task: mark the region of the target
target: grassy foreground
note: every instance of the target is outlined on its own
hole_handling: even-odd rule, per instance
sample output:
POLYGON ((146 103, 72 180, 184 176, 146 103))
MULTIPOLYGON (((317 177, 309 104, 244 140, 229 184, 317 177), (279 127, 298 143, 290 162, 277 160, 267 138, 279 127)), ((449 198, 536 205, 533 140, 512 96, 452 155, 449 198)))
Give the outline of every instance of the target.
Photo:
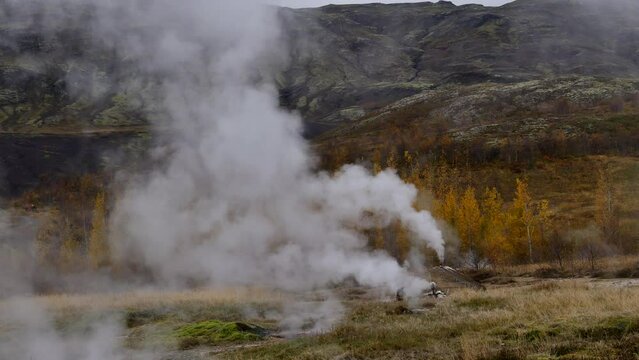
MULTIPOLYGON (((489 284, 486 291, 455 289, 444 300, 422 299, 412 306, 391 300, 380 301, 360 288, 336 289, 344 297, 345 317, 329 332, 286 339, 276 336, 280 329, 278 315, 292 295, 255 290, 198 291, 178 293, 146 292, 109 296, 50 296, 37 299, 55 313, 55 327, 63 333, 82 331, 82 327, 108 317, 119 319, 124 331, 121 338, 123 346, 131 351, 151 351, 160 359, 464 359, 639 359, 639 279, 543 279, 521 276, 506 285, 489 284)), ((297 299, 313 305, 315 299, 307 295, 297 299)))
POLYGON ((399 304, 373 302, 353 303, 350 315, 330 333, 262 346, 227 354, 232 359, 511 359, 639 359, 639 282, 616 280, 594 281, 583 279, 545 281, 526 286, 489 288, 486 292, 460 290, 419 314, 405 314, 398 310, 399 304))

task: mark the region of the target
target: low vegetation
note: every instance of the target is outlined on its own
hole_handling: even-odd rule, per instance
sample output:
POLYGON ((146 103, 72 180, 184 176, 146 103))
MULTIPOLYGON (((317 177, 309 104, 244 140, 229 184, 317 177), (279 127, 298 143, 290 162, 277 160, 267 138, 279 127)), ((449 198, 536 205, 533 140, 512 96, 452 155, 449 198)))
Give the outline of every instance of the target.
MULTIPOLYGON (((524 285, 491 286, 484 292, 469 290, 453 290, 446 299, 417 304, 421 311, 396 311, 406 306, 396 302, 379 301, 373 298, 347 301, 348 315, 330 331, 286 340, 270 338, 264 327, 251 325, 255 321, 264 321, 260 316, 249 318, 238 309, 263 306, 243 298, 231 303, 211 301, 202 307, 201 294, 193 293, 194 300, 189 302, 187 292, 177 307, 158 307, 164 295, 156 293, 153 303, 138 303, 136 311, 128 310, 125 344, 132 348, 150 348, 185 352, 186 358, 199 358, 189 352, 193 349, 209 348, 222 358, 235 359, 334 359, 338 358, 385 359, 427 358, 444 359, 634 359, 639 355, 639 288, 606 280, 573 279, 569 280, 535 280, 524 285), (229 345, 251 344, 247 347, 229 345)), ((59 322, 69 326, 80 318, 59 322)), ((269 327, 277 332, 277 323, 270 322, 269 327)))
MULTIPOLYGON (((368 166, 374 173, 392 167, 406 181, 416 185, 423 197, 417 205, 430 210, 445 224, 444 233, 447 244, 446 264, 479 268, 554 262, 563 270, 577 262, 589 262, 589 273, 596 273, 600 260, 612 255, 636 253, 639 249, 638 162, 637 157, 639 106, 636 83, 603 81, 591 78, 558 78, 507 85, 499 84, 483 84, 457 88, 441 88, 405 99, 371 114, 355 123, 346 125, 324 134, 316 141, 324 169, 337 172, 342 164, 355 162, 368 166)), ((395 237, 386 230, 375 231, 371 245, 385 248, 401 261, 405 260, 406 250, 400 229, 394 229, 395 237)))
MULTIPOLYGON (((636 279, 617 279, 575 277, 577 273, 564 273, 557 278, 539 277, 560 269, 552 263, 503 267, 491 272, 468 272, 487 286, 485 291, 448 287, 444 281, 440 283, 449 296, 438 300, 425 298, 407 303, 395 301, 394 297, 382 298, 364 288, 339 288, 334 290, 342 297, 346 310, 343 318, 325 332, 299 334, 292 338, 280 338, 283 310, 290 301, 310 301, 316 298, 311 294, 294 294, 255 289, 236 288, 177 292, 141 291, 107 295, 52 295, 34 299, 52 311, 55 327, 63 334, 83 329, 88 323, 107 318, 117 319, 124 334, 120 339, 126 348, 187 359, 201 359, 213 355, 226 359, 500 359, 637 359, 639 352, 639 284, 636 279)), ((603 259, 599 265, 603 272, 612 273, 639 263, 635 256, 603 259)), ((11 331, 11 327, 0 324, 0 331, 11 331)), ((0 302, 0 311, 4 311, 5 303, 0 302)))
POLYGON ((639 288, 622 287, 613 289, 608 282, 592 282, 584 279, 540 282, 524 286, 493 287, 484 292, 465 290, 456 292, 423 313, 403 314, 387 310, 398 305, 394 303, 366 302, 353 304, 350 316, 328 333, 234 352, 225 355, 231 359, 331 359, 340 358, 371 359, 541 359, 636 359, 639 354, 639 288))

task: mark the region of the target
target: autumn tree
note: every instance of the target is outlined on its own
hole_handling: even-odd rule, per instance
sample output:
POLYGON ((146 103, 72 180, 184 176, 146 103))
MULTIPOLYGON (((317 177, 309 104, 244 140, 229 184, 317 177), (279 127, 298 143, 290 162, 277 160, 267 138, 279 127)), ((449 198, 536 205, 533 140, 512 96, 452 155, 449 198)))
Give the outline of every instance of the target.
POLYGON ((397 258, 400 263, 403 263, 408 257, 410 251, 411 245, 408 232, 398 220, 395 224, 395 240, 397 252, 397 258))
POLYGON ((456 219, 457 220, 456 227, 458 231, 461 242, 460 249, 463 253, 467 253, 471 256, 471 260, 474 266, 478 269, 482 259, 484 247, 480 240, 481 228, 482 219, 474 188, 468 187, 461 198, 456 219))
POLYGON ((62 241, 59 252, 58 261, 58 266, 61 271, 66 272, 70 272, 82 267, 80 252, 81 248, 80 243, 76 237, 69 221, 65 220, 62 235, 62 241))
POLYGON ((533 263, 533 234, 536 222, 536 216, 533 202, 528 190, 528 183, 518 178, 516 180, 516 190, 515 197, 513 201, 512 212, 512 220, 515 227, 521 227, 523 230, 524 237, 527 244, 527 251, 529 262, 533 263))
POLYGON ((94 270, 102 267, 108 265, 110 256, 106 233, 106 213, 105 196, 104 192, 99 192, 95 199, 91 230, 88 249, 89 266, 94 270))
POLYGON ((405 168, 403 174, 403 179, 407 182, 413 184, 416 188, 420 189, 424 189, 425 185, 422 181, 422 175, 421 167, 418 160, 417 156, 415 156, 408 151, 404 151, 404 162, 405 168))
POLYGON ((95 195, 97 187, 97 182, 94 176, 86 174, 80 177, 78 181, 78 194, 77 205, 79 213, 82 231, 82 240, 86 247, 86 245, 89 239, 89 228, 91 217, 92 200, 95 195))
POLYGON ((373 166, 372 171, 374 175, 376 175, 380 173, 383 169, 382 164, 382 157, 381 153, 378 148, 374 153, 373 156, 373 166))
POLYGON ((432 190, 435 196, 440 199, 443 199, 451 188, 459 188, 458 184, 459 173, 456 168, 452 168, 444 161, 442 161, 436 165, 434 169, 434 173, 431 180, 432 184, 432 190))
POLYGON ((606 243, 616 245, 620 248, 623 248, 619 242, 619 210, 614 183, 608 164, 598 169, 598 177, 596 193, 596 220, 606 243))
POLYGON ((54 264, 54 260, 57 254, 58 248, 58 242, 61 235, 60 233, 61 227, 59 211, 51 210, 41 222, 36 234, 35 245, 36 263, 41 266, 49 266, 54 264))
POLYGON ((439 218, 447 222, 451 226, 455 227, 457 218, 457 205, 458 197, 456 189, 454 187, 450 187, 444 196, 442 200, 438 201, 436 209, 436 213, 439 218))
POLYGON ((548 249, 552 258, 557 261, 560 268, 563 269, 566 261, 569 257, 573 255, 574 250, 573 241, 567 239, 565 235, 561 233, 556 229, 550 234, 548 241, 548 249))
POLYGON ((341 168, 344 164, 348 163, 350 153, 348 147, 345 145, 340 145, 333 143, 326 151, 322 160, 324 168, 330 171, 336 171, 341 168))
POLYGON ((481 204, 482 217, 481 232, 481 236, 485 245, 486 249, 485 256, 494 264, 504 263, 508 257, 512 254, 512 249, 507 241, 505 232, 507 217, 504 211, 504 202, 499 192, 494 187, 485 189, 481 204))
POLYGON ((420 178, 420 182, 419 186, 422 190, 426 189, 430 190, 430 192, 434 194, 433 183, 433 178, 434 176, 432 167, 428 166, 423 166, 421 170, 420 178))
POLYGON ((539 241, 544 247, 548 241, 548 237, 547 233, 551 227, 550 216, 551 218, 550 204, 548 200, 541 200, 537 205, 537 224, 539 237, 539 241))
POLYGON ((395 148, 392 148, 388 155, 387 154, 386 163, 386 168, 389 168, 397 170, 398 164, 397 152, 395 148))

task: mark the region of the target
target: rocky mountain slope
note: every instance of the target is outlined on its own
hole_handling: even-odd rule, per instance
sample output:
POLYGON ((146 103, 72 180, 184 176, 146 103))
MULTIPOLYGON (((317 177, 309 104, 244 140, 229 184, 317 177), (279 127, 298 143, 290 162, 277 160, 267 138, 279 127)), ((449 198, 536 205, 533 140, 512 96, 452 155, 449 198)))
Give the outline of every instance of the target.
MULTIPOLYGON (((456 6, 449 2, 382 5, 327 6, 319 9, 280 10, 290 61, 289 66, 277 78, 283 106, 302 112, 311 134, 355 120, 398 100, 448 84, 509 83, 566 75, 612 77, 639 77, 639 2, 624 0, 600 2, 590 0, 519 0, 498 8, 475 5, 456 6)), ((85 24, 73 19, 51 29, 41 21, 43 14, 35 14, 5 5, 0 7, 0 127, 4 131, 63 131, 140 126, 162 115, 154 99, 155 81, 141 76, 105 44, 92 37, 85 24)))
POLYGON ((493 8, 474 5, 456 6, 448 2, 388 5, 329 6, 324 8, 287 12, 288 28, 305 30, 292 33, 294 61, 282 83, 287 104, 301 110, 309 120, 330 123, 359 116, 377 106, 444 84, 468 84, 485 82, 508 83, 564 75, 586 75, 610 77, 636 77, 639 70, 639 3, 618 0, 606 2, 559 0, 519 0, 501 7, 493 8))

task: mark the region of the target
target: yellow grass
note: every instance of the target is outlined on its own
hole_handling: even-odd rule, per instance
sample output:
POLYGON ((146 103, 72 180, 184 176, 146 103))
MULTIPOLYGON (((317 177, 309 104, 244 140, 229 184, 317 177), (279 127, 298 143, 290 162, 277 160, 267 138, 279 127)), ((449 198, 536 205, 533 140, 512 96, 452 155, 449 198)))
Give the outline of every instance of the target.
POLYGON ((639 345, 639 285, 636 280, 613 280, 570 279, 539 281, 532 285, 491 288, 484 292, 469 290, 458 290, 426 312, 410 315, 398 315, 393 309, 398 303, 364 303, 355 306, 352 314, 330 333, 318 337, 277 344, 267 344, 263 347, 227 354, 231 359, 322 359, 345 358, 380 359, 467 359, 471 360, 490 359, 635 359, 633 344, 639 345), (342 350, 336 355, 335 348, 342 350), (559 355, 562 351, 568 356, 559 355))
MULTIPOLYGON (((620 270, 639 267, 639 255, 624 255, 622 256, 614 256, 597 258, 595 262, 595 270, 602 271, 613 273, 620 270)), ((500 267, 496 270, 502 275, 519 276, 528 274, 532 274, 540 270, 551 268, 558 268, 557 262, 551 263, 547 262, 545 263, 539 263, 500 267)), ((586 273, 591 270, 591 265, 589 261, 576 259, 575 260, 568 259, 564 261, 564 270, 574 274, 586 273)))
MULTIPOLYGON (((541 282, 533 285, 520 287, 502 287, 490 289, 484 293, 468 290, 461 290, 451 296, 452 303, 456 301, 466 301, 481 298, 493 298, 506 299, 507 305, 503 311, 480 311, 471 316, 486 320, 511 323, 515 321, 541 321, 549 319, 559 320, 564 319, 587 317, 593 320, 625 314, 630 315, 639 315, 639 283, 628 280, 628 287, 613 286, 613 282, 584 279, 568 279, 566 280, 553 280, 541 282)), ((457 310, 450 301, 443 307, 457 310)))
MULTIPOLYGON (((251 302, 269 302, 282 300, 283 295, 277 292, 258 288, 222 288, 220 289, 207 289, 180 291, 143 290, 130 292, 93 294, 61 294, 36 297, 32 299, 49 309, 56 310, 82 309, 87 308, 95 310, 144 309, 162 307, 178 307, 184 305, 196 304, 202 306, 214 306, 222 304, 239 304, 251 302)), ((5 303, 11 301, 20 301, 20 299, 10 299, 0 303, 0 311, 5 303)))
MULTIPOLYGON (((443 300, 423 299, 424 310, 413 314, 397 311, 402 304, 394 301, 388 302, 358 297, 344 299, 347 310, 344 319, 327 333, 298 339, 258 342, 244 349, 231 347, 219 349, 219 356, 237 359, 323 359, 346 358, 377 359, 522 359, 561 359, 555 354, 566 351, 571 359, 636 359, 632 353, 639 349, 639 279, 601 279, 569 279, 535 280, 524 285, 490 286, 486 292, 463 289, 454 290, 443 300)), ((254 288, 227 288, 223 289, 167 292, 148 290, 117 294, 57 295, 39 297, 34 300, 59 313, 78 313, 100 310, 125 310, 128 328, 124 343, 140 348, 159 345, 173 350, 177 342, 166 335, 183 325, 205 320, 243 321, 243 316, 251 316, 246 321, 278 326, 272 319, 267 319, 259 312, 247 315, 232 309, 251 303, 281 303, 295 295, 254 288), (195 307, 196 311, 180 311, 195 307)), ((623 257, 615 260, 614 264, 631 264, 637 258, 623 257)), ((532 271, 535 267, 519 267, 512 272, 532 271)), ((77 318, 70 316, 63 323, 68 325, 77 318)))

